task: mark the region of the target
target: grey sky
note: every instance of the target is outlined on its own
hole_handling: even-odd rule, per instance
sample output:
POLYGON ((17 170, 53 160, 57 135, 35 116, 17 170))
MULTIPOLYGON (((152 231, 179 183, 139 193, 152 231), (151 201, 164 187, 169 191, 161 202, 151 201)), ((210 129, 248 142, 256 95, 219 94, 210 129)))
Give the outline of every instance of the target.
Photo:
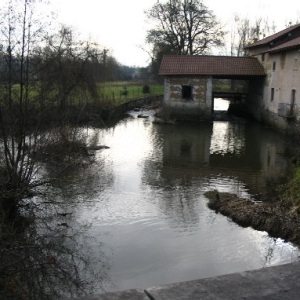
MULTIPOLYGON (((50 0, 54 7, 57 11, 59 20, 66 25, 72 25, 78 31, 86 36, 90 36, 101 45, 113 50, 112 54, 121 64, 144 66, 148 63, 148 55, 138 46, 143 45, 145 39, 146 31, 149 26, 146 21, 144 11, 152 6, 158 0, 87 0, 83 1, 77 0, 50 0)), ((230 31, 230 25, 234 19, 234 14, 238 14, 239 16, 252 18, 267 17, 270 22, 274 21, 278 31, 285 28, 289 21, 294 21, 300 18, 300 4, 299 0, 286 0, 283 2, 271 0, 253 0, 249 1, 233 0, 204 0, 204 2, 217 16, 224 24, 225 28, 230 31)))

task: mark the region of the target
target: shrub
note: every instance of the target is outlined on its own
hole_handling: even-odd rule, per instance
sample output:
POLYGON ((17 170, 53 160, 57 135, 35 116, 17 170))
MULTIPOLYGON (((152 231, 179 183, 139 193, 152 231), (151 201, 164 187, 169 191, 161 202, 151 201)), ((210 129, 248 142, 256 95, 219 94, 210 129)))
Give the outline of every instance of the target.
POLYGON ((146 85, 143 86, 142 90, 143 94, 149 94, 150 92, 150 86, 146 84, 146 85))
POLYGON ((297 167, 294 172, 293 176, 285 186, 284 184, 284 191, 283 196, 284 200, 285 200, 291 203, 294 208, 297 209, 297 212, 300 213, 300 168, 298 167, 297 167))
POLYGON ((122 91, 121 94, 125 96, 129 95, 128 94, 128 91, 126 86, 124 86, 122 91))

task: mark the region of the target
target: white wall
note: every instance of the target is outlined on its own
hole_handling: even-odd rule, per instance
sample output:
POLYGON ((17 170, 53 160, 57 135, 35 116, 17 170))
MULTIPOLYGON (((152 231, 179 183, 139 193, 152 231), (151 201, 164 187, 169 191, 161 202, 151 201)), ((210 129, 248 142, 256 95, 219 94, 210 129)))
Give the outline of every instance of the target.
MULTIPOLYGON (((295 50, 284 53, 280 53, 271 55, 266 55, 263 64, 267 72, 267 76, 264 88, 263 105, 265 109, 272 112, 277 114, 278 112, 279 103, 284 103, 291 104, 292 92, 293 89, 296 90, 295 104, 300 107, 300 50, 295 50), (271 89, 274 88, 274 98, 272 102, 271 98, 271 89), (275 70, 273 70, 273 65, 274 61, 276 65, 275 70)), ((261 57, 259 57, 259 58, 261 62, 261 57)))

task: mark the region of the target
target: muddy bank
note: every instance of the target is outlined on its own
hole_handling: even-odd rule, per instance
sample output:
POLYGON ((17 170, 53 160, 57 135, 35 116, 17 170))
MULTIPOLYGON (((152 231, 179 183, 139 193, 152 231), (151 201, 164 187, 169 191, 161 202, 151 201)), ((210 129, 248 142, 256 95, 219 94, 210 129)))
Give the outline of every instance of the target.
POLYGON ((209 200, 208 207, 228 217, 241 226, 246 227, 250 226, 257 230, 268 232, 270 236, 283 238, 284 240, 293 242, 298 245, 300 245, 300 222, 295 211, 290 207, 279 202, 273 203, 254 202, 249 200, 240 198, 236 195, 227 193, 220 193, 216 191, 210 191, 204 194, 209 200))

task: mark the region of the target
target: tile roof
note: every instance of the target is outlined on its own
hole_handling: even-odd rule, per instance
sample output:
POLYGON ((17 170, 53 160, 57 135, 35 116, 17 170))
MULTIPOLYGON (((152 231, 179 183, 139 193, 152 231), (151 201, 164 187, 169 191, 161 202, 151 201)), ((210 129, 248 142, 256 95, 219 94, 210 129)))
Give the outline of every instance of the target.
POLYGON ((298 28, 300 28, 300 24, 296 24, 296 25, 291 26, 281 31, 267 37, 256 42, 252 44, 247 46, 246 48, 251 48, 268 44, 274 40, 281 37, 298 28))
POLYGON ((270 49, 270 50, 266 52, 268 52, 272 53, 273 52, 278 52, 290 49, 296 48, 300 48, 300 36, 299 36, 282 44, 280 44, 280 45, 270 49))
POLYGON ((265 72, 263 67, 256 58, 252 57, 243 57, 221 56, 207 56, 175 55, 165 55, 163 58, 160 66, 159 75, 201 75, 224 76, 264 76, 265 72))

